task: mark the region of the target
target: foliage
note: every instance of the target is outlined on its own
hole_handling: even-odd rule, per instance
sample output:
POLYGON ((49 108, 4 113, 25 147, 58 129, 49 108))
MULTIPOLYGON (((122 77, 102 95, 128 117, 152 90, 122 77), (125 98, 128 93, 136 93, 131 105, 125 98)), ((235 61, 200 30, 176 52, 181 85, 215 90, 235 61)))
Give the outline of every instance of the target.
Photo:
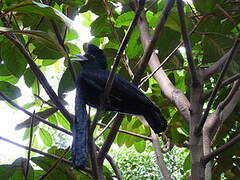
MULTIPOLYGON (((9 37, 17 38, 30 54, 37 66, 45 75, 51 71, 51 75, 47 76, 48 80, 53 76, 57 76, 54 87, 62 103, 67 94, 75 88, 69 63, 69 59, 75 54, 83 52, 73 41, 84 36, 83 32, 78 35, 72 27, 74 17, 79 12, 85 26, 89 27, 93 37, 90 42, 102 48, 108 58, 108 69, 110 70, 120 44, 135 14, 128 1, 124 0, 118 1, 113 0, 105 1, 98 0, 90 1, 79 0, 59 1, 1 0, 0 6, 0 91, 11 100, 16 100, 24 93, 18 83, 20 79, 24 79, 25 87, 30 88, 33 93, 47 98, 38 78, 26 61, 26 55, 13 44, 9 37)), ((196 23, 201 21, 196 31, 190 37, 194 59, 198 69, 211 66, 230 50, 238 33, 240 17, 240 6, 238 1, 219 0, 209 1, 196 0, 193 5, 194 10, 192 13, 190 6, 185 6, 187 30, 191 31, 196 23), (228 13, 231 18, 227 17, 224 11, 228 13)), ((118 133, 114 143, 119 147, 124 147, 126 151, 114 153, 125 178, 131 180, 134 175, 137 180, 141 177, 147 179, 150 173, 156 180, 160 177, 153 159, 153 149, 147 147, 147 141, 138 137, 123 133, 118 133), (139 154, 127 154, 129 150, 133 151, 133 146, 139 154)), ((165 96, 161 89, 161 85, 153 78, 149 78, 141 88, 145 91, 147 95, 161 110, 168 121, 168 127, 166 135, 173 145, 179 146, 190 141, 189 124, 183 117, 172 101, 165 96)), ((179 49, 163 66, 166 74, 173 84, 177 88, 190 99, 191 94, 191 80, 185 53, 179 49)), ((161 62, 170 54, 181 41, 181 28, 176 6, 174 6, 155 46, 158 58, 161 62)), ((235 179, 240 175, 240 165, 239 142, 214 159, 212 165, 213 179, 219 179, 223 177, 235 179)), ((124 61, 118 69, 118 73, 130 80, 129 68, 134 72, 144 52, 144 48, 141 42, 141 34, 138 28, 135 28, 128 43, 124 56, 124 61)), ((191 168, 191 159, 187 149, 182 151, 176 148, 165 155, 166 164, 174 178, 184 178, 188 175, 191 168), (180 170, 175 177, 175 170, 177 166, 180 170)), ((238 104, 216 135, 212 147, 213 151, 239 134, 239 104, 238 104)), ((32 107, 38 110, 37 115, 45 119, 53 124, 70 131, 71 125, 60 111, 50 111, 51 107, 34 97, 32 102, 26 102, 25 109, 32 107)), ((35 122, 34 132, 37 132, 33 138, 33 147, 46 149, 50 152, 54 145, 59 144, 62 148, 64 145, 55 141, 62 138, 62 134, 56 139, 56 132, 52 130, 48 131, 48 127, 35 122), (44 146, 38 145, 39 139, 44 146)), ((166 0, 148 0, 145 5, 146 15, 150 35, 154 32, 156 25, 166 3, 166 0)), ((21 179, 24 175, 26 159, 20 158, 10 164, 0 165, 0 179, 19 178, 21 179)), ((66 175, 72 179, 91 179, 86 172, 76 171, 62 162, 48 179, 67 179, 66 175)), ((136 117, 125 116, 120 128, 127 131, 150 137, 150 129, 146 126, 136 117)), ((32 157, 31 161, 43 169, 39 170, 30 164, 29 179, 42 176, 53 164, 55 160, 45 157, 32 157)), ((220 89, 210 112, 214 112, 231 90, 231 86, 226 86, 220 89)), ((224 80, 240 71, 239 55, 234 58, 225 76, 224 80)), ((204 82, 204 93, 210 92, 215 85, 219 76, 215 75, 204 82)), ((31 117, 20 128, 27 128, 23 138, 29 140, 31 117)), ((113 113, 104 113, 100 119, 101 123, 108 123, 113 116, 113 113)), ((79 65, 72 63, 73 71, 77 74, 81 70, 79 65)), ((110 168, 105 168, 105 176, 111 180, 110 168)), ((147 67, 144 76, 149 75, 152 71, 147 67)), ((103 132, 103 140, 107 137, 109 130, 103 132)), ((98 127, 96 134, 103 128, 98 127)), ((208 101, 207 99, 204 104, 204 109, 208 101)), ((49 98, 48 103, 54 103, 49 98)))

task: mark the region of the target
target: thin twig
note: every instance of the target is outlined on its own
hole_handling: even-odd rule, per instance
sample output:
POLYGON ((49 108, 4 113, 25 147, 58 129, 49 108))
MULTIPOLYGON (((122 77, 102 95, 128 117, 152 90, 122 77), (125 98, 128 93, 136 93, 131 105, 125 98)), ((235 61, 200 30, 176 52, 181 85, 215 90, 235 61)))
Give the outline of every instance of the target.
POLYGON ((74 82, 76 81, 76 77, 73 66, 72 67, 72 63, 68 55, 67 49, 66 48, 64 44, 64 39, 63 39, 59 30, 56 23, 52 20, 51 21, 52 26, 54 30, 54 31, 59 43, 62 47, 65 53, 64 55, 67 60, 70 73, 74 82))
POLYGON ((30 161, 31 149, 32 145, 33 131, 33 124, 35 116, 35 109, 33 112, 33 117, 32 115, 31 122, 30 133, 29 146, 27 147, 29 147, 28 151, 27 160, 27 167, 25 175, 25 179, 27 180, 28 176, 30 161))
MULTIPOLYGON (((132 132, 121 129, 116 130, 120 133, 124 133, 129 135, 141 138, 145 140, 147 140, 151 141, 152 139, 150 137, 139 134, 132 132)), ((106 127, 106 124, 105 124, 98 122, 97 124, 101 126, 102 126, 106 127)), ((107 127, 110 129, 112 129, 112 126, 107 127)))
POLYGON ((191 75, 192 77, 192 86, 197 88, 200 82, 199 81, 197 72, 195 62, 194 62, 192 53, 191 46, 188 34, 187 33, 186 25, 185 20, 185 15, 183 7, 183 3, 182 0, 177 0, 177 7, 179 15, 180 22, 181 26, 181 30, 184 44, 186 51, 187 58, 191 75))
MULTIPOLYGON (((26 114, 30 116, 31 117, 34 115, 30 112, 21 107, 17 104, 11 100, 7 97, 0 91, 0 97, 7 101, 10 104, 16 108, 22 111, 26 114)), ((69 135, 73 135, 72 134, 71 132, 66 130, 51 123, 40 117, 36 115, 34 117, 36 118, 34 119, 44 123, 45 124, 46 124, 51 127, 63 132, 69 135)))
POLYGON ((168 0, 168 1, 161 15, 157 24, 153 35, 150 41, 144 51, 144 54, 140 61, 140 63, 138 66, 138 70, 134 77, 133 83, 136 84, 138 83, 135 83, 140 81, 143 74, 146 68, 151 56, 154 49, 156 43, 160 34, 163 30, 165 28, 163 28, 169 14, 174 4, 175 0, 168 0))
POLYGON ((66 155, 70 148, 70 146, 66 149, 65 150, 61 156, 60 156, 58 160, 54 162, 54 163, 43 176, 40 177, 39 180, 43 180, 49 176, 57 166, 63 159, 64 156, 66 155))
POLYGON ((164 161, 164 158, 162 153, 161 150, 159 142, 158 137, 154 132, 155 131, 151 130, 152 142, 154 149, 157 159, 157 163, 162 174, 165 180, 171 180, 171 176, 169 171, 168 170, 164 161))
POLYGON ((66 118, 71 124, 71 120, 72 121, 70 114, 62 104, 60 99, 56 94, 48 82, 46 78, 35 63, 30 55, 27 51, 23 44, 17 39, 13 37, 10 35, 6 34, 5 36, 17 47, 24 56, 31 69, 43 87, 50 98, 60 111, 66 118))
POLYGON ((204 155, 201 159, 201 162, 204 164, 206 164, 211 160, 228 149, 240 141, 240 134, 238 135, 230 140, 230 141, 220 147, 214 151, 205 156, 204 155))
POLYGON ((99 134, 95 137, 95 141, 105 132, 107 128, 110 128, 110 126, 114 120, 117 114, 115 114, 115 115, 108 123, 99 134))
POLYGON ((234 58, 238 49, 240 43, 240 39, 237 39, 234 43, 232 50, 231 48, 231 52, 229 56, 229 57, 225 63, 220 75, 216 84, 214 88, 209 101, 207 105, 207 107, 202 116, 200 122, 198 126, 195 130, 195 133, 198 134, 200 133, 204 124, 206 120, 211 107, 220 86, 222 80, 232 59, 234 58))
POLYGON ((52 107, 56 107, 55 108, 57 107, 55 105, 48 102, 43 99, 43 98, 36 94, 33 95, 40 100, 41 102, 42 100, 42 103, 46 104, 52 107))
POLYGON ((218 107, 221 112, 225 106, 226 108, 227 105, 231 100, 235 94, 238 90, 240 85, 240 80, 238 80, 237 82, 236 80, 236 84, 235 82, 231 90, 227 96, 224 100, 224 101, 221 102, 218 107))

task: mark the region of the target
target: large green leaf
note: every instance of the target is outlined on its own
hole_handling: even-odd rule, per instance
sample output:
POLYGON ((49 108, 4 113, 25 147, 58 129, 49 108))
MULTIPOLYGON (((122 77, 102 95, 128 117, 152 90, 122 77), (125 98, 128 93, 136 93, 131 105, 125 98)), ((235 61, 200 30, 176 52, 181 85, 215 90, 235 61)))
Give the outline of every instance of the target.
MULTIPOLYGON (((60 81, 58 89, 58 95, 61 97, 66 93, 74 89, 75 87, 75 81, 74 83, 73 78, 69 68, 67 68, 65 72, 63 74, 60 81)), ((74 72, 76 73, 77 77, 80 72, 80 68, 81 69, 80 63, 74 62, 75 63, 72 63, 74 68, 74 72)))
POLYGON ((24 1, 14 5, 13 5, 5 9, 4 10, 5 13, 12 12, 19 12, 33 14, 38 15, 51 19, 59 20, 63 22, 68 26, 71 27, 72 25, 72 20, 70 19, 60 12, 52 7, 35 1, 24 1))
MULTIPOLYGON (((63 57, 64 53, 65 53, 63 49, 56 39, 52 38, 54 37, 53 34, 49 34, 43 31, 35 30, 15 30, 10 28, 0 27, 0 34, 19 34, 26 35, 30 37, 34 38, 33 44, 34 44, 36 48, 35 48, 33 53, 34 53, 40 57, 38 58, 47 59, 57 59, 63 57)), ((1 52, 6 50, 11 47, 8 46, 14 47, 14 45, 11 45, 9 41, 4 41, 4 45, 2 49, 1 47, 1 52)), ((9 49, 7 52, 11 50, 12 53, 12 49, 9 49)), ((2 57, 4 60, 4 57, 2 53, 2 57)), ((22 54, 21 57, 23 58, 22 54)), ((17 52, 20 54, 18 51, 17 52)))
MULTIPOLYGON (((12 100, 13 100, 21 96, 21 92, 19 88, 7 82, 1 81, 0 82, 0 91, 6 96, 12 100)), ((2 100, 1 97, 0 100, 2 100)))
POLYGON ((112 33, 111 23, 110 25, 107 18, 107 16, 101 16, 97 18, 91 25, 91 34, 96 37, 102 37, 107 36, 107 35, 112 33))
MULTIPOLYGON (((6 39, 3 43, 2 41, 1 56, 8 71, 13 75, 17 77, 20 77, 24 72, 26 68, 26 61, 24 57, 14 45, 7 40, 6 39)), ((1 28, 0 31, 1 33, 1 28)))
MULTIPOLYGON (((11 165, 5 164, 7 165, 0 165, 0 179, 4 179, 19 180, 25 179, 26 165, 26 159, 22 158, 17 158, 11 165)), ((34 180, 34 172, 32 167, 30 163, 29 165, 29 169, 27 179, 32 180, 34 180)))
POLYGON ((216 4, 220 4, 226 1, 227 0, 209 0, 211 1, 207 0, 194 0, 196 1, 192 1, 194 2, 194 6, 195 6, 197 10, 204 14, 207 13, 213 12, 216 8, 216 4))
POLYGON ((129 26, 131 23, 134 17, 135 13, 133 11, 129 11, 129 12, 122 14, 119 16, 118 17, 116 20, 115 25, 116 27, 129 26))
POLYGON ((104 7, 104 3, 103 5, 104 2, 100 0, 95 0, 93 1, 89 0, 91 1, 86 1, 86 4, 85 5, 81 7, 80 12, 81 13, 87 12, 89 10, 97 15, 102 16, 107 14, 107 12, 104 7))

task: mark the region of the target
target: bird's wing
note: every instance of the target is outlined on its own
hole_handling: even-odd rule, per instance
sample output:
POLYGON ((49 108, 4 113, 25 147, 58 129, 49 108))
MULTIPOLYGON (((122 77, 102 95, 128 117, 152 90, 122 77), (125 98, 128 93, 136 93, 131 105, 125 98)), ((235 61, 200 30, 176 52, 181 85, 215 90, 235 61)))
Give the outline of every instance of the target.
MULTIPOLYGON (((146 103, 154 106, 152 102, 133 84, 128 81, 119 75, 115 74, 114 77, 114 81, 112 87, 110 96, 113 96, 117 98, 121 99, 121 97, 127 97, 130 99, 137 99, 146 103)), ((82 74, 81 76, 85 83, 86 83, 96 89, 103 92, 105 85, 109 75, 109 72, 104 70, 98 70, 96 71, 90 71, 82 72, 82 74)))

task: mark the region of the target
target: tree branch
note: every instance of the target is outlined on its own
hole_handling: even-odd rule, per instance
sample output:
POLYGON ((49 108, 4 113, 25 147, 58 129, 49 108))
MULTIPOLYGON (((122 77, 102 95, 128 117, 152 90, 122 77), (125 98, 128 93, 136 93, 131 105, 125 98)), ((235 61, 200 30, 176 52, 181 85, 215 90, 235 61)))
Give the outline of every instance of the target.
POLYGON ((230 49, 226 54, 221 57, 218 61, 208 68, 201 71, 203 72, 201 73, 203 78, 203 80, 208 80, 214 73, 222 70, 224 63, 228 60, 230 55, 232 51, 232 49, 230 49))
POLYGON ((177 5, 179 16, 181 26, 181 30, 184 44, 186 51, 187 58, 191 75, 192 77, 192 86, 194 87, 198 87, 200 82, 199 81, 199 76, 196 69, 196 66, 193 59, 192 53, 191 46, 188 34, 187 33, 186 25, 185 20, 185 16, 183 8, 182 0, 177 0, 177 5))
POLYGON ((70 146, 66 149, 65 149, 63 153, 59 158, 48 170, 44 175, 39 178, 39 180, 43 180, 49 176, 57 166, 63 159, 64 156, 66 155, 70 148, 70 146))
MULTIPOLYGON (((128 30, 123 39, 119 49, 115 58, 114 64, 107 81, 106 84, 104 91, 104 95, 103 97, 102 104, 108 96, 110 92, 112 85, 114 76, 113 76, 116 70, 120 60, 123 52, 129 40, 134 28, 137 24, 139 18, 143 9, 144 9, 145 0, 140 0, 138 6, 135 16, 128 30)), ((98 164, 102 165, 106 155, 108 152, 116 136, 118 130, 120 126, 124 116, 120 114, 118 114, 115 119, 113 123, 112 128, 108 136, 98 154, 97 160, 98 162, 98 164)))
MULTIPOLYGON (((190 109, 190 104, 188 100, 184 94, 178 89, 174 86, 167 76, 163 69, 159 69, 154 75, 154 77, 157 81, 161 89, 164 94, 177 108, 186 121, 190 122, 190 114, 189 107, 190 109)), ((144 46, 146 48, 151 38, 150 39, 149 33, 149 29, 146 18, 143 15, 138 23, 138 27, 140 31, 141 36, 141 42, 144 46)), ((154 51, 149 61, 149 65, 152 72, 158 67, 160 66, 160 63, 158 57, 154 51)))
MULTIPOLYGON (((21 107, 17 104, 15 103, 7 97, 0 91, 0 97, 7 101, 10 104, 16 108, 22 111, 26 114, 30 116, 31 117, 33 117, 33 114, 30 112, 21 107)), ((45 124, 46 124, 51 127, 63 132, 69 135, 72 135, 72 133, 66 130, 51 123, 40 117, 36 115, 34 115, 35 120, 37 120, 44 123, 45 124)))
POLYGON ((154 149, 157 159, 157 163, 163 176, 165 180, 171 180, 171 176, 169 171, 168 170, 164 161, 164 158, 160 148, 159 141, 156 134, 151 130, 152 141, 154 149))
POLYGON ((207 163, 214 158, 225 151, 229 148, 231 147, 240 141, 240 134, 238 135, 230 140, 230 141, 220 147, 211 153, 201 158, 202 163, 205 164, 207 163))
MULTIPOLYGON (((32 152, 36 152, 37 153, 45 156, 49 158, 52 158, 58 160, 60 157, 57 156, 52 154, 47 153, 31 147, 30 149, 32 152)), ((30 148, 27 146, 25 146, 10 140, 1 136, 0 135, 0 140, 2 140, 9 143, 24 149, 27 150, 30 148)), ((62 159, 63 162, 71 166, 72 166, 72 165, 71 161, 70 161, 66 159, 62 159)))
POLYGON ((209 101, 207 105, 207 107, 202 116, 199 124, 195 131, 196 134, 199 134, 201 131, 204 124, 206 120, 211 107, 216 95, 219 88, 222 80, 232 59, 234 58, 238 49, 240 43, 240 39, 237 39, 234 44, 228 59, 227 59, 226 63, 225 63, 220 75, 216 84, 214 88, 209 101))
POLYGON ((17 39, 11 36, 6 34, 5 36, 17 47, 24 56, 31 69, 43 87, 50 98, 59 110, 66 118, 71 124, 72 120, 71 117, 69 113, 66 109, 62 104, 60 99, 56 94, 48 82, 44 75, 39 69, 37 65, 35 63, 30 55, 27 51, 23 44, 17 39))
POLYGON ((136 84, 140 81, 143 74, 151 57, 156 43, 160 34, 163 30, 164 29, 164 25, 171 10, 174 4, 175 0, 168 0, 168 1, 162 13, 161 12, 161 16, 159 19, 158 23, 156 27, 153 35, 151 39, 145 48, 143 57, 141 58, 140 63, 138 66, 138 68, 137 72, 134 76, 134 78, 133 83, 136 84))
MULTIPOLYGON (((240 73, 239 73, 237 74, 236 74, 229 78, 225 80, 221 83, 219 88, 221 88, 228 85, 237 80, 240 78, 240 73)), ((210 97, 212 93, 212 90, 210 91, 202 97, 202 101, 203 101, 210 97)))
POLYGON ((32 144, 33 132, 33 125, 35 113, 35 112, 34 110, 33 115, 31 119, 30 135, 28 150, 27 159, 27 162, 25 175, 26 179, 28 176, 30 161, 30 157, 32 144))
MULTIPOLYGON (((116 130, 120 133, 124 133, 129 135, 141 138, 145 140, 147 140, 151 141, 152 139, 150 137, 139 134, 132 132, 121 129, 116 130)), ((101 126, 102 126, 106 127, 110 129, 113 127, 111 126, 107 127, 107 125, 99 122, 97 124, 101 126)))

